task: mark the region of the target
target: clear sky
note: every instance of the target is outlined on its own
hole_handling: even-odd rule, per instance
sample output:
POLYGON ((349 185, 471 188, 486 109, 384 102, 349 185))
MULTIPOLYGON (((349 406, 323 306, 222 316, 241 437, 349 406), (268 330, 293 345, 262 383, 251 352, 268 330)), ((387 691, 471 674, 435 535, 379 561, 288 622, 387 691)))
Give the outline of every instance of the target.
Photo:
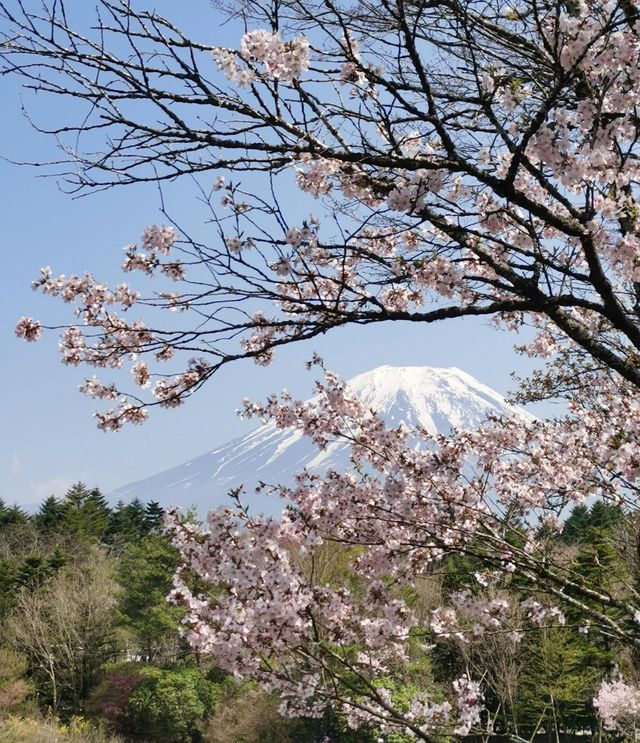
MULTIPOLYGON (((69 306, 32 292, 29 286, 41 266, 50 265, 55 273, 90 272, 107 282, 118 279, 123 246, 138 239, 144 225, 160 221, 158 190, 150 186, 128 187, 74 199, 60 191, 54 178, 42 178, 42 172, 0 160, 0 180, 5 268, 2 274, 2 304, 0 310, 0 330, 3 352, 0 356, 0 497, 8 502, 33 503, 52 493, 60 496, 72 482, 80 480, 106 491, 184 462, 256 425, 240 421, 234 413, 244 396, 259 399, 283 387, 304 398, 310 393, 313 378, 303 364, 317 350, 331 368, 347 378, 382 364, 403 365, 457 366, 503 394, 511 388, 510 372, 527 373, 533 363, 515 354, 511 347, 518 339, 512 334, 496 330, 485 320, 468 319, 427 326, 391 324, 340 330, 316 340, 284 349, 267 369, 244 362, 225 369, 191 401, 177 410, 153 411, 147 424, 115 434, 98 431, 91 415, 96 403, 77 392, 77 387, 92 370, 62 366, 58 361, 57 338, 51 333, 34 345, 17 340, 13 332, 17 318, 28 314, 50 324, 70 321, 69 306)), ((34 103, 13 80, 0 79, 0 93, 5 101, 1 125, 0 155, 10 160, 50 161, 59 157, 54 141, 34 131, 20 111, 21 102, 38 111, 41 124, 64 118, 64 102, 48 99, 34 103)), ((157 2, 152 5, 186 29, 211 29, 205 41, 232 46, 238 42, 220 25, 207 0, 194 0, 187 11, 172 2, 157 2)), ((184 226, 201 227, 204 217, 195 203, 193 186, 185 181, 167 191, 168 208, 184 226)))

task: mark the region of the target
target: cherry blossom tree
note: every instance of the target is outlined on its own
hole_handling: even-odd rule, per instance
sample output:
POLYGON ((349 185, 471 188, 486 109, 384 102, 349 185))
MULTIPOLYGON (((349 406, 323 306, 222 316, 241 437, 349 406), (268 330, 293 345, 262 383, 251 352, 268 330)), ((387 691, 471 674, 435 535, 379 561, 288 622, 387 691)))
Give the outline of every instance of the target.
POLYGON ((594 704, 603 720, 604 728, 616 731, 632 739, 636 738, 636 730, 640 716, 640 697, 638 687, 630 685, 620 678, 612 681, 603 683, 595 700, 594 704))
MULTIPOLYGON (((366 724, 428 740, 437 728, 464 734, 482 721, 479 679, 462 674, 444 699, 417 687, 409 701, 395 698, 392 681, 406 661, 440 638, 512 630, 511 616, 523 616, 526 627, 563 622, 566 608, 583 618, 572 631, 597 631, 628 647, 640 643, 640 600, 630 579, 621 573, 612 588, 594 587, 554 555, 548 536, 558 532, 566 507, 596 496, 637 509, 639 457, 640 246, 637 198, 640 83, 639 9, 633 0, 576 2, 455 0, 435 3, 419 0, 238 2, 227 9, 241 28, 233 48, 217 46, 214 32, 191 40, 171 21, 118 0, 100 0, 97 27, 84 33, 61 2, 40 4, 1 1, 4 70, 22 77, 28 89, 73 98, 82 115, 52 130, 70 163, 67 185, 79 191, 196 175, 218 233, 206 245, 175 225, 151 226, 126 250, 123 271, 140 273, 148 294, 125 283, 111 288, 92 276, 58 276, 45 267, 33 287, 75 306, 76 318, 60 335, 62 361, 106 370, 129 367, 136 392, 125 383, 89 377, 82 391, 112 404, 95 415, 105 431, 145 420, 149 408, 179 406, 227 363, 248 358, 267 365, 280 345, 309 339, 343 325, 398 321, 427 323, 463 316, 488 316, 509 329, 532 325, 537 334, 523 351, 549 360, 547 368, 523 386, 522 397, 566 396, 569 413, 554 422, 490 421, 479 430, 435 439, 423 431, 388 428, 328 371, 311 405, 274 397, 263 406, 247 403, 245 412, 306 433, 321 447, 340 437, 352 444, 353 472, 299 475, 294 486, 276 489, 288 505, 281 520, 253 517, 241 505, 210 514, 206 532, 171 513, 168 523, 185 560, 173 596, 191 609, 186 624, 190 642, 228 668, 279 692, 289 714, 318 714, 325 703, 338 700, 353 727, 366 724), (420 622, 403 594, 449 558, 462 553, 478 562, 467 586, 420 622), (353 549, 352 569, 362 591, 316 581, 312 555, 330 543, 353 549), (214 597, 190 592, 188 576, 194 573, 218 588, 214 597), (277 197, 295 181, 306 216, 277 197)), ((27 341, 37 340, 46 324, 24 316, 15 331, 27 341)))

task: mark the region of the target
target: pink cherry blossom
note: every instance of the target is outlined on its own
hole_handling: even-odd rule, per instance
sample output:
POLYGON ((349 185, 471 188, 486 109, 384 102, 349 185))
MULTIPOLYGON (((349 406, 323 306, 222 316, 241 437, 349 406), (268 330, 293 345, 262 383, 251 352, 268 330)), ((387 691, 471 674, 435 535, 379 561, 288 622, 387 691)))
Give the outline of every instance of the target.
POLYGON ((37 321, 30 317, 24 317, 21 318, 17 325, 15 330, 16 336, 29 342, 38 341, 42 334, 41 324, 37 321))

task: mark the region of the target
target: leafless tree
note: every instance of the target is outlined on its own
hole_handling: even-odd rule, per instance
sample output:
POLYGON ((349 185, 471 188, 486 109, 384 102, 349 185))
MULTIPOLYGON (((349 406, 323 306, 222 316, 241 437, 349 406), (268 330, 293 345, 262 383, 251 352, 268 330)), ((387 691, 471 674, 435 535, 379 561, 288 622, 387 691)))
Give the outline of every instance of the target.
POLYGON ((65 2, 3 1, 1 5, 3 73, 19 77, 31 92, 67 99, 71 119, 42 129, 57 138, 64 155, 59 163, 68 187, 76 194, 123 184, 201 176, 198 187, 220 232, 213 244, 201 244, 184 229, 177 259, 144 265, 149 274, 160 268, 181 283, 177 293, 158 282, 156 292, 136 302, 147 306, 153 328, 120 325, 97 310, 85 319, 96 333, 83 332, 82 349, 71 361, 114 366, 132 352, 164 358, 175 351, 202 356, 160 401, 130 397, 136 410, 148 404, 178 404, 229 361, 249 356, 265 363, 279 345, 314 337, 342 325, 393 321, 426 322, 464 316, 498 316, 514 327, 533 318, 571 339, 576 349, 638 386, 640 342, 636 282, 627 270, 613 276, 615 260, 591 227, 601 216, 616 241, 636 234, 636 177, 614 177, 636 166, 638 121, 633 108, 633 80, 626 68, 615 77, 587 73, 588 63, 625 33, 632 34, 637 12, 628 2, 589 10, 597 28, 581 50, 561 24, 585 22, 578 5, 527 0, 513 6, 482 0, 397 0, 337 2, 330 0, 221 3, 215 12, 231 15, 239 32, 259 27, 280 35, 283 54, 302 33, 310 45, 306 71, 287 77, 270 74, 251 53, 220 48, 213 31, 201 41, 186 36, 176 23, 126 0, 99 0, 95 25, 83 30, 65 2), (324 197, 320 225, 301 215, 307 201, 282 205, 282 190, 293 169, 303 189, 324 197), (236 174, 222 189, 224 208, 220 211, 210 180, 223 171, 236 174), (183 310, 180 320, 158 321, 164 309, 183 310), (579 160, 584 170, 567 175, 579 160))
POLYGON ((61 570, 41 587, 32 591, 24 589, 17 599, 14 611, 7 622, 6 638, 29 657, 34 669, 47 679, 51 692, 51 704, 55 713, 66 700, 76 710, 95 673, 101 664, 113 656, 115 645, 117 586, 112 575, 112 566, 101 551, 96 548, 88 553, 83 562, 61 570))

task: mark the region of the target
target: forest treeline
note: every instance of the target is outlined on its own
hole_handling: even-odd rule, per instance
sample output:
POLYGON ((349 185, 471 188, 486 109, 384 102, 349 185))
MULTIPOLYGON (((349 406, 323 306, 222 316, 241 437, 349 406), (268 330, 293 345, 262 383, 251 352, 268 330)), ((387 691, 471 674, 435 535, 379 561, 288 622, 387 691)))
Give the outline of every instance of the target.
MULTIPOLYGON (((163 511, 157 502, 109 505, 99 490, 77 482, 62 498, 48 497, 34 515, 0 501, 0 742, 135 741, 234 743, 371 743, 381 739, 377 729, 351 731, 342 715, 330 710, 320 719, 289 720, 278 716, 278 699, 223 673, 209 658, 197 656, 179 634, 183 610, 167 601, 179 558, 163 531, 163 511)), ((492 729, 498 734, 526 740, 544 732, 552 742, 567 733, 602 734, 591 702, 599 682, 618 668, 626 671, 633 661, 603 635, 581 622, 569 612, 565 624, 526 629, 521 617, 513 617, 512 625, 476 638, 472 629, 463 635, 434 637, 427 652, 420 637, 398 674, 397 704, 421 688, 435 696, 463 671, 482 681, 492 729)), ((581 572, 595 588, 619 580, 632 588, 640 583, 635 531, 619 508, 598 502, 574 508, 553 548, 569 570, 581 572)), ((450 557, 404 597, 423 617, 461 588, 468 588, 467 577, 475 572, 472 559, 450 557)), ((331 547, 315 554, 313 568, 319 581, 362 591, 349 568, 352 548, 331 547)), ((404 737, 394 734, 382 737, 385 743, 403 743, 404 737)), ((476 590, 490 593, 493 589, 480 581, 476 590)))

